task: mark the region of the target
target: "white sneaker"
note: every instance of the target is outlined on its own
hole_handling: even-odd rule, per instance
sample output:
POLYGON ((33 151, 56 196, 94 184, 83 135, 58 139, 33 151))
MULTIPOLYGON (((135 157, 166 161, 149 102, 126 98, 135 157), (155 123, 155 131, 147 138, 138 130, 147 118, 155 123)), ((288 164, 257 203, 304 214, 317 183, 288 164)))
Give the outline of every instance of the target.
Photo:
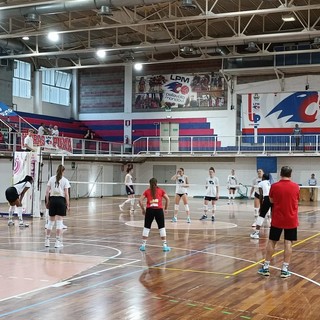
POLYGON ((68 227, 67 226, 63 224, 62 227, 64 229, 68 229, 68 227))
POLYGON ((255 231, 250 234, 250 237, 253 239, 259 239, 259 231, 257 230, 255 231))
POLYGON ((55 248, 62 248, 63 246, 63 245, 62 241, 57 239, 55 243, 55 248))
POLYGON ((229 205, 230 205, 230 200, 226 203, 229 205))
POLYGON ((14 224, 14 222, 11 218, 8 222, 8 226, 13 226, 14 224))
POLYGON ((47 238, 45 240, 45 247, 50 247, 50 240, 51 239, 47 238))
POLYGON ((19 220, 19 227, 29 227, 29 224, 26 224, 22 221, 24 220, 19 220))
POLYGON ((119 207, 120 211, 124 211, 123 208, 122 204, 121 206, 120 204, 119 207))

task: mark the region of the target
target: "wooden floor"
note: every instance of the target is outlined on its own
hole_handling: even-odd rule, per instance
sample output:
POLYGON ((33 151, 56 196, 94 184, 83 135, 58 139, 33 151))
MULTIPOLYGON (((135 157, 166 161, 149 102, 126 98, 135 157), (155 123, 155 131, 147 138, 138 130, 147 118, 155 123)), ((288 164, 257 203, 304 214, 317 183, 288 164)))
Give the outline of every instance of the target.
MULTIPOLYGON (((70 213, 64 223, 69 227, 64 233, 64 249, 54 249, 54 241, 49 249, 44 247, 44 221, 36 218, 30 221, 30 228, 21 229, 17 226, 7 227, 7 217, 0 218, 0 319, 64 319, 91 319, 95 320, 116 319, 194 319, 280 319, 311 320, 320 319, 320 213, 317 203, 302 202, 300 206, 299 240, 295 244, 291 263, 292 277, 288 279, 281 279, 279 269, 283 259, 281 242, 272 264, 271 275, 268 279, 257 274, 257 270, 264 256, 268 226, 263 227, 260 240, 252 240, 249 236, 253 219, 252 200, 236 200, 234 205, 227 205, 227 200, 219 200, 215 223, 198 221, 202 214, 202 199, 190 199, 192 218, 191 224, 186 223, 182 207, 178 222, 173 224, 168 216, 166 222, 168 243, 173 249, 168 253, 162 252, 160 239, 157 229, 152 229, 146 253, 139 251, 143 223, 141 213, 138 209, 133 216, 126 212, 121 213, 118 206, 123 198, 104 198, 72 200, 70 213)), ((7 204, 1 204, 0 211, 7 210, 7 204)))

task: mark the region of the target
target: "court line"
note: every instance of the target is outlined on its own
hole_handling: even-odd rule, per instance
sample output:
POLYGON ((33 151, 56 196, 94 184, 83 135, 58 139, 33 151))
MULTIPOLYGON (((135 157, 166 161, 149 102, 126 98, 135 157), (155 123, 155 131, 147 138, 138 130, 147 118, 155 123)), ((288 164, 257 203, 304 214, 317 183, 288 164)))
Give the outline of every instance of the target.
MULTIPOLYGON (((101 285, 103 285, 125 277, 127 277, 145 270, 149 270, 150 266, 147 266, 142 268, 142 270, 136 270, 104 281, 75 290, 55 297, 37 302, 11 311, 0 314, 0 318, 10 315, 36 307, 67 297, 71 296, 71 295, 83 292, 83 291, 95 288, 101 285)), ((156 267, 177 260, 178 260, 198 253, 202 251, 197 251, 195 252, 191 252, 190 254, 179 257, 153 265, 152 267, 156 267)), ((66 282, 69 280, 67 279, 64 281, 66 282)), ((39 291, 41 290, 37 290, 35 291, 39 291)), ((49 288, 50 286, 46 287, 49 288)))
MULTIPOLYGON (((253 264, 232 273, 232 276, 238 275, 239 274, 258 265, 262 264, 262 262, 266 259, 261 259, 260 261, 256 262, 253 264)), ((312 239, 316 237, 320 236, 320 233, 316 233, 318 234, 313 235, 295 243, 292 247, 295 247, 312 239)), ((317 285, 318 286, 320 286, 320 283, 308 278, 298 274, 291 272, 291 273, 296 275, 313 283, 317 285)), ((272 255, 272 257, 274 257, 283 253, 284 251, 285 250, 280 250, 272 255)), ((280 270, 280 268, 272 267, 270 268, 272 268, 280 270)))

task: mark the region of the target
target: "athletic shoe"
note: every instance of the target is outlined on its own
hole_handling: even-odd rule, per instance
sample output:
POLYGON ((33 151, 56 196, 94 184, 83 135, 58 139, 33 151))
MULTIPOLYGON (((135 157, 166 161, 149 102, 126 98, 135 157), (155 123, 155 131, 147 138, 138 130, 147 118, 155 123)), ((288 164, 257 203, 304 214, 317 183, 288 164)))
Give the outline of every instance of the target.
POLYGON ((22 221, 24 220, 19 220, 19 227, 29 227, 29 224, 26 224, 22 221))
POLYGON ((8 222, 8 226, 13 226, 14 224, 14 222, 11 218, 8 222))
POLYGON ((250 234, 250 237, 253 239, 259 239, 259 231, 257 230, 255 231, 250 234))
POLYGON ((206 220, 208 218, 207 215, 201 215, 203 216, 199 219, 202 220, 206 220))
POLYGON ((67 226, 63 224, 62 227, 62 229, 68 229, 68 227, 67 226))
POLYGON ((63 246, 63 245, 62 241, 57 239, 55 243, 55 248, 62 248, 63 246))
POLYGON ((187 217, 187 223, 191 223, 191 218, 189 217, 187 217))
POLYGON ((264 269, 262 266, 262 268, 258 270, 258 274, 265 276, 270 276, 270 272, 269 269, 264 269))
POLYGON ((287 278, 291 276, 291 273, 287 270, 288 271, 281 270, 281 272, 280 277, 283 278, 287 278))
POLYGON ((164 252, 168 252, 171 251, 171 248, 166 245, 164 247, 163 245, 163 250, 164 252))
POLYGON ((124 211, 123 207, 124 206, 120 205, 119 206, 120 211, 124 211))
POLYGON ((50 239, 48 238, 46 239, 45 240, 45 247, 50 247, 50 239))
POLYGON ((146 250, 145 245, 141 245, 139 248, 140 251, 145 251, 146 250))
POLYGON ((227 204, 230 205, 230 201, 228 201, 227 204))
POLYGON ((211 222, 212 220, 214 223, 215 219, 215 216, 212 216, 211 218, 211 222))
POLYGON ((173 222, 177 222, 177 217, 174 216, 171 221, 173 222))

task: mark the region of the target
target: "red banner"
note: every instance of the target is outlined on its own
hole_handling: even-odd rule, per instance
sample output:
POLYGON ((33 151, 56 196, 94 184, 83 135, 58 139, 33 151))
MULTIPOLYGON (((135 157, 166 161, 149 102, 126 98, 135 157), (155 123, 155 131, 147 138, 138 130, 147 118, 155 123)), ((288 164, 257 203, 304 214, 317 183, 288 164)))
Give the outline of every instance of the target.
MULTIPOLYGON (((73 153, 73 149, 72 138, 67 137, 53 136, 42 136, 35 134, 33 136, 32 134, 34 145, 35 146, 39 146, 50 149, 58 149, 66 151, 70 153, 73 153)), ((22 133, 22 139, 21 137, 22 146, 24 140, 27 135, 27 133, 22 133)))

